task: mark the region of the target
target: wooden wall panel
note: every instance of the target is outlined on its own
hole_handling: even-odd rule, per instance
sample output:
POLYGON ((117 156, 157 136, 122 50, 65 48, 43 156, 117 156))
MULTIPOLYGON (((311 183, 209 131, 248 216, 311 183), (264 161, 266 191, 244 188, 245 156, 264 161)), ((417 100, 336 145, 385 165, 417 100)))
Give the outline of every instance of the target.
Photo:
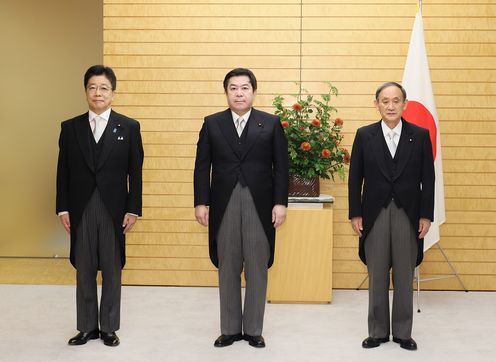
MULTIPOLYGON (((325 92, 325 81, 332 81, 341 92, 335 103, 345 121, 343 146, 350 149, 357 128, 376 120, 378 115, 373 105, 373 95, 377 86, 386 80, 401 81, 417 0, 363 0, 245 0, 235 4, 229 0, 207 0, 200 2, 184 0, 104 0, 104 61, 116 70, 118 78, 118 93, 115 103, 116 109, 140 121, 146 154, 144 174, 144 214, 128 240, 128 260, 123 281, 130 284, 185 285, 216 285, 216 272, 209 262, 206 230, 194 222, 192 178, 197 137, 204 116, 226 108, 221 82, 227 70, 239 66, 252 67, 260 82, 255 107, 272 112, 271 101, 275 94, 295 94, 300 76, 304 87, 312 93, 325 92)), ((441 227, 441 244, 469 289, 496 290, 496 43, 496 3, 485 0, 432 0, 423 2, 425 37, 440 124, 446 199, 446 224, 441 227)), ((348 218, 346 181, 322 182, 321 191, 335 196, 334 225, 333 281, 336 288, 356 288, 366 275, 366 270, 357 257, 357 240, 352 233, 348 218)), ((421 271, 423 277, 449 274, 450 270, 437 247, 427 252, 421 271)), ((427 289, 461 289, 455 278, 423 283, 427 289)))
POLYGON ((261 1, 249 1, 239 4, 205 1, 198 3, 183 1, 105 1, 104 14, 104 61, 116 70, 119 81, 115 107, 122 112, 138 119, 141 124, 146 157, 144 165, 144 204, 143 217, 127 241, 128 262, 125 269, 123 281, 130 284, 215 285, 217 281, 215 269, 209 261, 206 229, 197 224, 194 219, 192 177, 196 144, 203 117, 227 107, 222 87, 222 79, 227 71, 240 65, 253 68, 260 83, 256 103, 259 108, 269 109, 273 95, 279 93, 293 93, 297 90, 294 82, 299 79, 300 56, 300 1, 271 1, 269 5, 261 1))

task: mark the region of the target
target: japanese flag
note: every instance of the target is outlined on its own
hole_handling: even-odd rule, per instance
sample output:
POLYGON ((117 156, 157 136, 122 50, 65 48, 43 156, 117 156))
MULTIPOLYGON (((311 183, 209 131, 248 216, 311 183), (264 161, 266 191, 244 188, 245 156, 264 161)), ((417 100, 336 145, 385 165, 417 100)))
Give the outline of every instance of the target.
POLYGON ((402 84, 407 93, 408 104, 402 116, 408 121, 429 130, 432 144, 435 170, 435 190, 434 221, 424 239, 424 252, 440 240, 440 233, 439 226, 445 222, 445 211, 444 190, 439 123, 432 88, 424 39, 423 23, 420 9, 416 15, 410 41, 407 58, 405 66, 402 84))

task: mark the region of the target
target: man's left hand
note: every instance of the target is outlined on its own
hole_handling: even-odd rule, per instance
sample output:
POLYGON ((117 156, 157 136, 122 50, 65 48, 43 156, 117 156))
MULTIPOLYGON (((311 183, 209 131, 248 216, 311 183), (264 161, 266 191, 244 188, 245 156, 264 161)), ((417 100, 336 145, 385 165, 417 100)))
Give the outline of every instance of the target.
POLYGON ((421 239, 426 235, 429 230, 431 223, 432 222, 428 219, 424 218, 420 218, 419 223, 419 228, 418 230, 419 234, 418 238, 421 239))
POLYGON ((276 228, 282 224, 283 224, 286 218, 287 210, 286 206, 282 205, 276 205, 273 207, 272 214, 272 222, 274 226, 274 228, 276 228))
POLYGON ((127 213, 126 214, 124 218, 122 227, 124 228, 123 231, 124 235, 125 234, 132 229, 137 219, 137 216, 127 213))

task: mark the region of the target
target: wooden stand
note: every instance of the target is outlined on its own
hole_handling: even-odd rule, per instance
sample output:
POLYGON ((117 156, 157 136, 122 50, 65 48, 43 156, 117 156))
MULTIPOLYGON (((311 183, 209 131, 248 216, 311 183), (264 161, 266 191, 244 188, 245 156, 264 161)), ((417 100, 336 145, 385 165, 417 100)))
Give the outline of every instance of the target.
POLYGON ((277 230, 276 238, 275 261, 269 272, 267 299, 270 303, 330 303, 332 299, 332 238, 333 212, 331 204, 326 204, 323 208, 317 209, 289 208, 286 222, 277 230))

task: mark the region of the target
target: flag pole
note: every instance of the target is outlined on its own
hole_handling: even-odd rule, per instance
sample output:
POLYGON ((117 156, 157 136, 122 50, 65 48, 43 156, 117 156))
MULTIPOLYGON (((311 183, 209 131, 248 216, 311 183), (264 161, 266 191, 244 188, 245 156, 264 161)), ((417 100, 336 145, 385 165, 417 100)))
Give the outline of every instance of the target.
MULTIPOLYGON (((420 284, 421 282, 437 280, 455 277, 464 291, 468 293, 468 290, 463 283, 457 271, 453 265, 450 261, 444 250, 440 244, 440 234, 439 239, 431 245, 437 247, 441 253, 444 259, 448 264, 451 269, 452 273, 447 275, 439 276, 435 276, 430 278, 426 278, 422 279, 419 266, 416 267, 415 270, 414 282, 416 282, 417 306, 417 312, 421 312, 420 307, 420 284)), ((422 18, 422 0, 418 0, 418 12, 422 18)))

